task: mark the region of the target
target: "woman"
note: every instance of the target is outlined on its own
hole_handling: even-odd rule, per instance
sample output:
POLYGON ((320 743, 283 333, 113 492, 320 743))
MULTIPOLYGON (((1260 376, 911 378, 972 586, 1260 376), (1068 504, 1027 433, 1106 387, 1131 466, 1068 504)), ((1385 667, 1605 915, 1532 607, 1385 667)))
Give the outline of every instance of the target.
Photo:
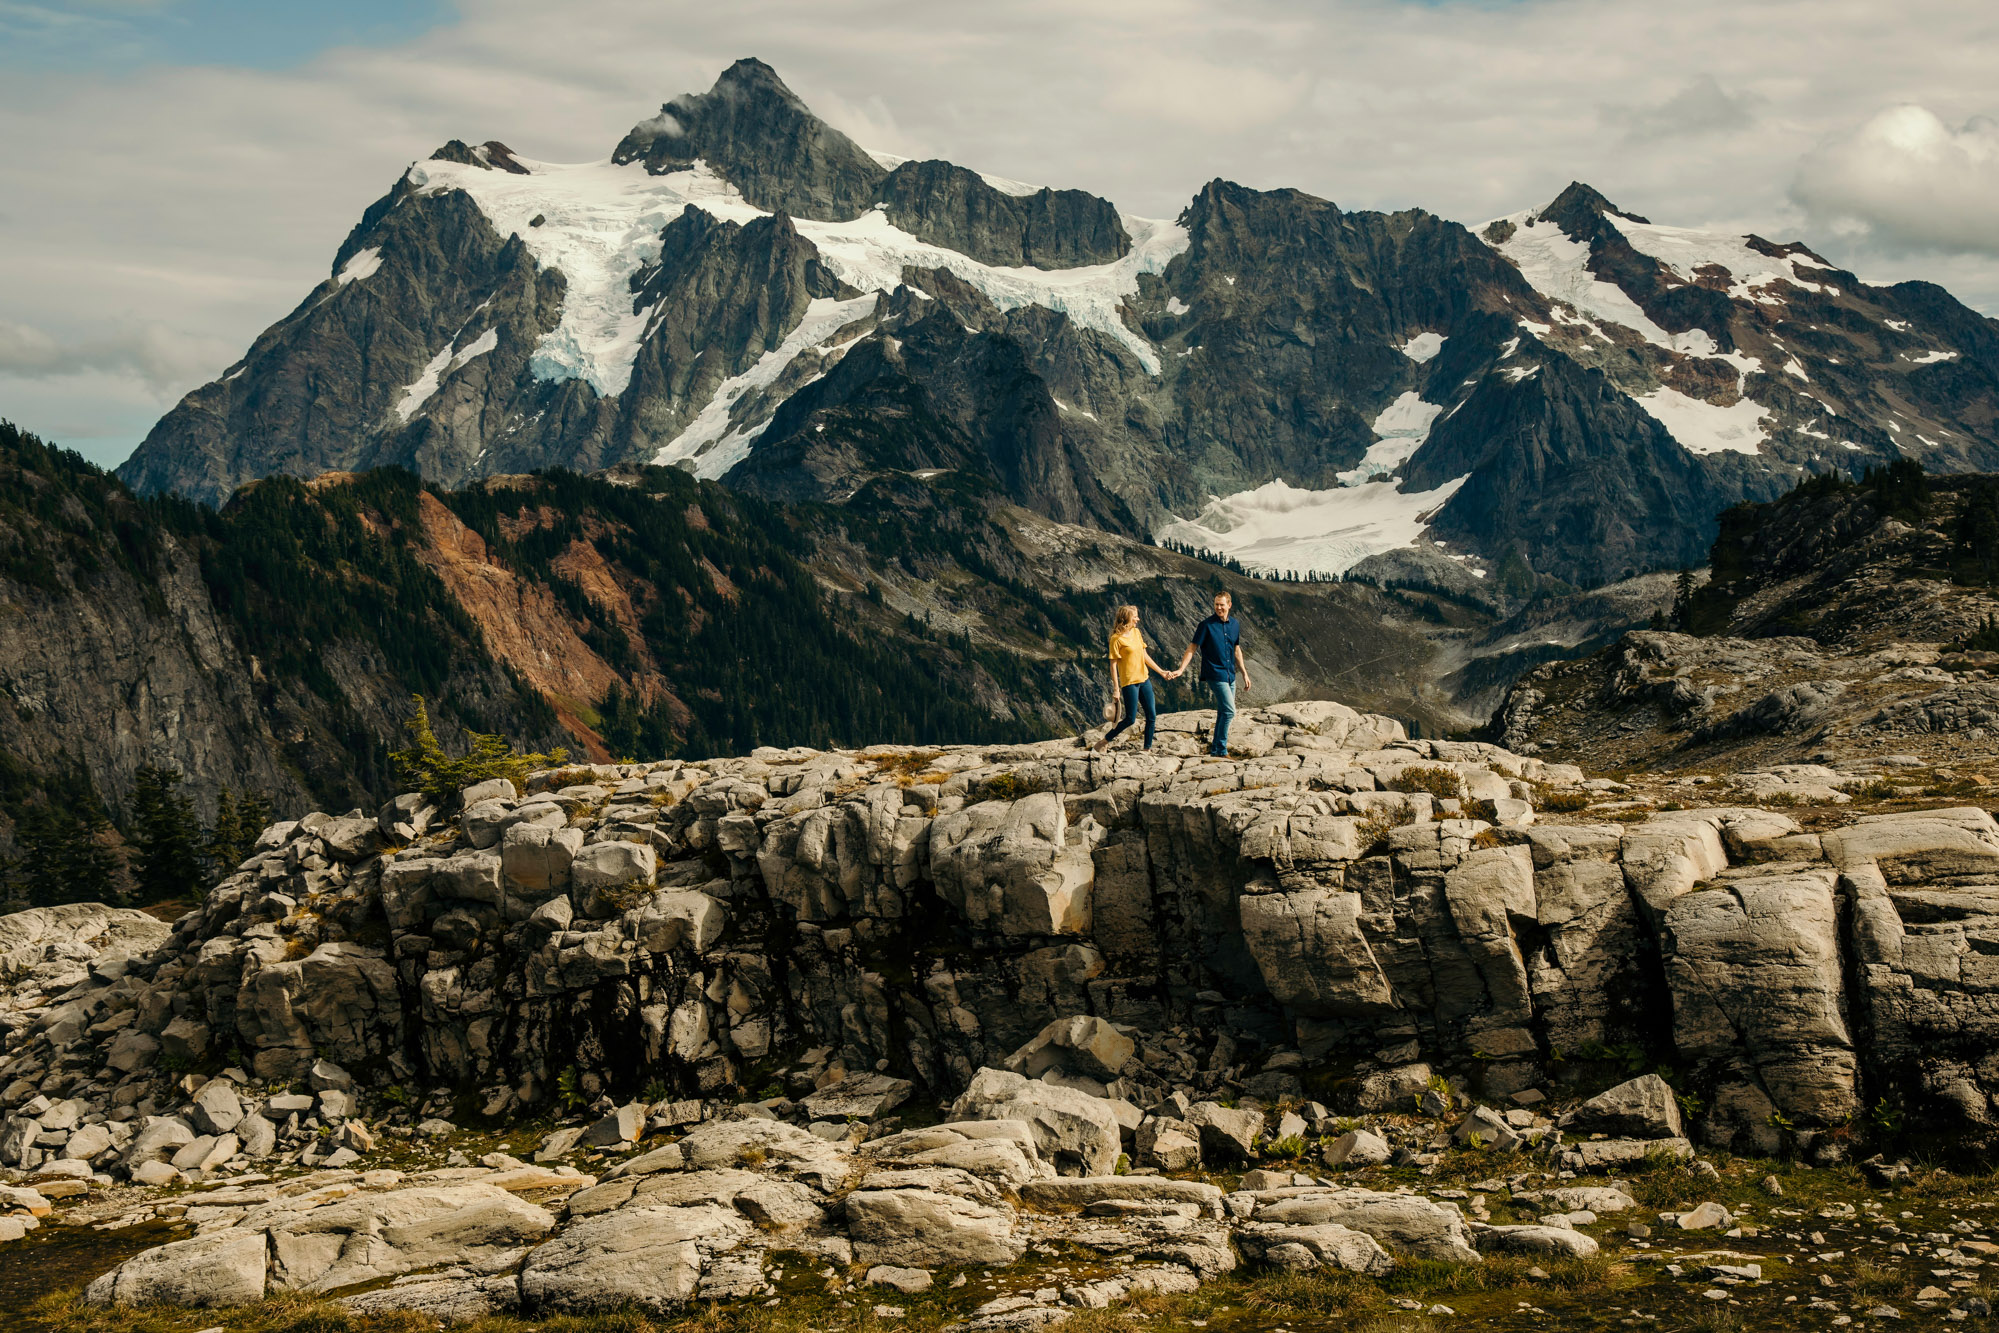
POLYGON ((1136 605, 1117 606, 1109 641, 1108 657, 1112 665, 1113 683, 1122 703, 1123 717, 1093 748, 1098 751, 1105 750, 1118 735, 1133 724, 1141 707, 1145 717, 1144 750, 1153 749, 1157 712, 1153 688, 1148 676, 1148 671, 1157 671, 1165 679, 1177 678, 1180 670, 1168 670, 1154 660, 1145 646, 1138 627, 1139 613, 1136 605))

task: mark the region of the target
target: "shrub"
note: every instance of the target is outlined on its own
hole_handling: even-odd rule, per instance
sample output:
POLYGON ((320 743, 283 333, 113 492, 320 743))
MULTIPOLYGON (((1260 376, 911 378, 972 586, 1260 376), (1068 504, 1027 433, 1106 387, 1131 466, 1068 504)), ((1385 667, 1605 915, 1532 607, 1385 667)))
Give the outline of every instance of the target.
POLYGON ((1454 770, 1436 765, 1415 765, 1403 769, 1392 777, 1386 785, 1389 790, 1407 793, 1426 792, 1438 799, 1462 799, 1464 795, 1464 784, 1460 775, 1454 770))
POLYGON ((998 774, 985 780, 980 787, 982 799, 1017 800, 1032 792, 1028 782, 1017 774, 1011 771, 998 774))
POLYGON ((1307 1147, 1306 1142, 1301 1135, 1290 1135, 1282 1138, 1273 1139, 1264 1146, 1262 1154, 1266 1159, 1294 1161, 1300 1160, 1306 1155, 1307 1147))
POLYGON ((404 725, 412 740, 408 748, 389 752, 400 784, 435 799, 443 799, 474 783, 498 777, 508 778, 518 792, 524 789, 527 776, 533 770, 559 765, 567 758, 566 751, 559 748, 548 754, 518 752, 504 737, 466 730, 471 749, 466 756, 454 758, 445 752, 434 735, 423 697, 414 695, 414 714, 404 725))
POLYGON ((1395 820, 1384 812, 1377 811, 1370 814, 1360 821, 1356 831, 1356 841, 1363 855, 1373 854, 1382 850, 1390 832, 1398 826, 1395 820))
POLYGON ((1592 803, 1588 793, 1574 790, 1565 790, 1543 793, 1536 802, 1541 810, 1552 812, 1577 812, 1585 809, 1592 803))

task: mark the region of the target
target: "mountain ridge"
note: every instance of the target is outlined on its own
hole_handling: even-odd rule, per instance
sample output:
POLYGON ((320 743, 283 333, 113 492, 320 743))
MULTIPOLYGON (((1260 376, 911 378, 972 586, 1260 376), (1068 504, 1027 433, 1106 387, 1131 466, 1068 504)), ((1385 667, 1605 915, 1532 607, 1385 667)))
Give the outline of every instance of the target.
POLYGON ((602 163, 538 163, 499 143, 453 143, 406 171, 342 244, 329 278, 225 375, 170 410, 119 474, 140 491, 177 490, 213 504, 251 476, 404 465, 443 485, 552 466, 586 470, 655 461, 783 497, 837 502, 882 467, 864 414, 816 415, 797 399, 857 350, 861 368, 962 435, 892 449, 900 467, 979 467, 1026 509, 1134 537, 1173 536, 1265 569, 1337 572, 1377 554, 1441 543, 1447 557, 1481 569, 1509 561, 1584 587, 1697 560, 1726 504, 1772 498, 1805 471, 1856 470, 1913 454, 1937 471, 1999 467, 1999 326, 1929 286, 1868 287, 1805 247, 1654 224, 1575 182, 1546 207, 1469 228, 1424 212, 1351 212, 1306 193, 1209 182, 1173 222, 1135 219, 1083 191, 1028 190, 948 163, 878 159, 813 114, 767 65, 747 59, 636 127, 602 163))

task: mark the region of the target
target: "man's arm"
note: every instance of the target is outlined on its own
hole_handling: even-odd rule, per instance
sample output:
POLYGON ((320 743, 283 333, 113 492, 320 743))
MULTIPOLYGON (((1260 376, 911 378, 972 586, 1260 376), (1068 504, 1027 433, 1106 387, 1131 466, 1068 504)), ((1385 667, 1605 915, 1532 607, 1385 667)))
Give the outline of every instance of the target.
POLYGON ((1246 691, 1252 687, 1244 656, 1239 645, 1234 650, 1235 665, 1241 689, 1246 691))
POLYGON ((1192 660, 1196 652, 1195 644, 1190 643, 1186 649, 1176 669, 1177 672, 1183 672, 1192 660))

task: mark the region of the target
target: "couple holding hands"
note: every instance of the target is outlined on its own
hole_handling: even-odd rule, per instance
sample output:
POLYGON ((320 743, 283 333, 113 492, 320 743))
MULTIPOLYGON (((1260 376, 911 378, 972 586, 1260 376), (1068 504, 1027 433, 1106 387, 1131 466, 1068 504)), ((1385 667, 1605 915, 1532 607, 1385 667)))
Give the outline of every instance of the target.
POLYGON ((1197 655, 1201 658, 1199 679, 1209 687, 1217 710, 1208 754, 1226 758, 1229 726, 1236 712, 1235 696, 1238 685, 1246 691, 1251 684, 1242 652, 1240 624, 1232 615, 1232 595, 1220 591, 1213 599, 1213 614, 1196 626, 1178 667, 1169 670, 1154 660, 1145 646, 1138 627, 1138 607, 1124 604, 1116 609, 1107 655, 1112 665, 1114 687, 1122 703, 1122 719, 1092 748, 1101 751, 1134 723, 1141 709, 1145 718, 1144 749, 1153 748, 1157 709, 1149 672, 1156 671, 1165 679, 1178 679, 1197 655))

